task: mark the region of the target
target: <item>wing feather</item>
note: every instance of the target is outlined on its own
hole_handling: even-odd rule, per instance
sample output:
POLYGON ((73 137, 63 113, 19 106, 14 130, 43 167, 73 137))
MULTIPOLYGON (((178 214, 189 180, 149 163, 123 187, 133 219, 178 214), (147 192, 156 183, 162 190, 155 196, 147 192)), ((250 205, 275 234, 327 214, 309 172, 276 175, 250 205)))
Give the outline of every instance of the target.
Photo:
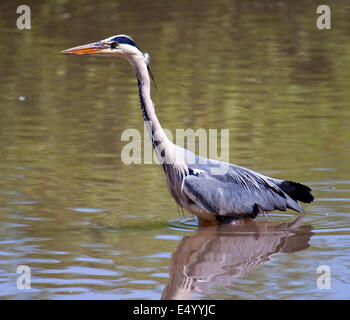
POLYGON ((186 195, 196 204, 202 209, 215 214, 223 216, 256 216, 258 207, 264 211, 271 211, 276 210, 285 211, 288 207, 299 212, 303 212, 303 210, 296 201, 292 199, 269 178, 253 171, 239 166, 229 164, 228 170, 222 174, 218 173, 212 174, 209 166, 215 166, 219 163, 211 161, 209 164, 198 164, 189 166, 189 175, 184 178, 184 185, 183 189, 186 195))

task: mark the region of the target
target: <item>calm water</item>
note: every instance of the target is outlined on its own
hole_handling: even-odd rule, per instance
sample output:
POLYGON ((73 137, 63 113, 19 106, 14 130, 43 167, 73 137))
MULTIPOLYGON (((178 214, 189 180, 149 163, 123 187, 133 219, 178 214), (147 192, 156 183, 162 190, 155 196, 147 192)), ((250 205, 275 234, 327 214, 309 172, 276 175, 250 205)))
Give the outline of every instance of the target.
POLYGON ((16 30, 16 1, 0 1, 0 299, 166 299, 175 298, 218 299, 317 299, 350 298, 350 90, 350 38, 349 1, 332 1, 332 30, 321 31, 316 28, 316 9, 319 2, 263 1, 105 1, 101 4, 91 0, 65 1, 32 1, 32 30, 16 30), (144 132, 134 72, 126 62, 111 58, 62 56, 60 50, 102 39, 118 33, 131 34, 143 50, 151 54, 151 65, 159 88, 151 93, 162 125, 173 132, 178 128, 230 129, 230 161, 278 178, 290 178, 310 185, 316 198, 313 204, 304 206, 307 215, 301 217, 293 212, 271 214, 268 220, 261 216, 252 223, 229 226, 199 227, 195 218, 179 212, 167 190, 162 170, 156 165, 125 165, 121 160, 121 152, 126 143, 120 139, 122 131, 132 127, 144 132), (28 265, 31 271, 31 290, 19 290, 16 285, 19 265, 28 265), (319 290, 316 285, 319 265, 327 265, 331 271, 331 289, 319 290))

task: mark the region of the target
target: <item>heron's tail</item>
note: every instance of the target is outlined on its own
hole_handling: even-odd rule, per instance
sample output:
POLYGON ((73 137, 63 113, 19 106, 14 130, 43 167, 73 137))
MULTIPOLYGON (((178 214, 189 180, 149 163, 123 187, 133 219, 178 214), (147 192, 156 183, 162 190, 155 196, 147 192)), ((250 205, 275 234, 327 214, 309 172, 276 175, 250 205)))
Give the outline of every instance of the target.
POLYGON ((306 203, 311 203, 314 199, 313 195, 311 194, 311 190, 308 186, 298 183, 291 181, 282 181, 282 182, 278 184, 281 189, 293 199, 297 201, 300 201, 306 203))

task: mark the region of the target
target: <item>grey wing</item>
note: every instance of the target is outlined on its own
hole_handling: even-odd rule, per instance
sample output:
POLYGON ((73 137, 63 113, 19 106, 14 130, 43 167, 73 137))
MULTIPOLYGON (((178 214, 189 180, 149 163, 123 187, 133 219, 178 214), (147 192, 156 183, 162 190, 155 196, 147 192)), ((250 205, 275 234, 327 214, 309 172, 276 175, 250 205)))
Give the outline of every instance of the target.
POLYGON ((183 190, 188 197, 198 206, 205 211, 214 213, 220 216, 250 216, 254 218, 260 211, 286 210, 286 208, 290 208, 299 212, 303 212, 303 210, 296 201, 292 199, 285 193, 271 180, 267 177, 245 168, 229 164, 228 170, 224 173, 211 174, 209 169, 213 166, 217 165, 217 161, 211 161, 203 166, 199 164, 190 166, 189 170, 190 174, 185 177, 183 190))

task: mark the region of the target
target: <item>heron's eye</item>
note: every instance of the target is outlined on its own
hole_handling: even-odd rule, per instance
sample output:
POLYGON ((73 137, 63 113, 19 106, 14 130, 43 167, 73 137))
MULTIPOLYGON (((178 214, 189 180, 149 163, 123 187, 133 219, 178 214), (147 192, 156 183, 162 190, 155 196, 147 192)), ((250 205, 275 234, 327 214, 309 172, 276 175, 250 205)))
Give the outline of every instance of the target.
POLYGON ((110 45, 111 49, 115 49, 119 44, 118 42, 114 41, 115 42, 111 42, 110 45))

